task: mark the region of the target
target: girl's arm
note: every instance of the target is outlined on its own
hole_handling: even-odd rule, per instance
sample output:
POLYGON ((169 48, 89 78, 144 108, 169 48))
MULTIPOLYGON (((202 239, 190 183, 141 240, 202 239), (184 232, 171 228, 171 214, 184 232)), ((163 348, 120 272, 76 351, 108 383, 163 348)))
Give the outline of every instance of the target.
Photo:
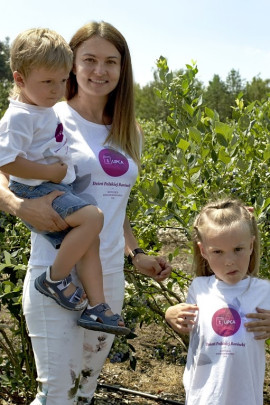
MULTIPOLYGON (((136 269, 143 274, 153 278, 157 281, 162 281, 170 276, 171 271, 171 267, 169 263, 162 257, 154 256, 150 256, 140 253, 133 258, 132 262, 136 269)), ((138 248, 138 243, 136 239, 133 234, 127 215, 124 222, 125 251, 125 254, 128 256, 134 249, 138 248)))
POLYGON ((46 230, 51 232, 64 230, 68 227, 66 223, 52 207, 52 201, 57 197, 64 193, 61 191, 55 191, 43 197, 35 199, 21 199, 14 195, 8 188, 8 176, 1 172, 0 173, 0 210, 1 210, 18 217, 34 226, 37 230, 44 231, 46 230))
POLYGON ((251 318, 250 322, 245 323, 245 327, 246 327, 248 332, 260 333, 260 334, 253 337, 257 340, 262 340, 269 339, 270 337, 270 310, 260 309, 262 308, 257 308, 257 313, 251 313, 246 315, 247 318, 251 318), (252 319, 257 319, 253 321, 252 319))
POLYGON ((190 304, 186 303, 181 303, 176 305, 175 305, 168 308, 165 314, 165 318, 168 323, 177 333, 188 334, 191 330, 195 322, 195 318, 197 314, 198 309, 199 309, 197 305, 190 304))
POLYGON ((50 181, 56 183, 60 183, 66 175, 67 169, 67 165, 61 162, 57 162, 53 164, 42 164, 34 162, 19 156, 18 155, 14 161, 2 166, 0 169, 7 174, 26 179, 37 179, 50 181))

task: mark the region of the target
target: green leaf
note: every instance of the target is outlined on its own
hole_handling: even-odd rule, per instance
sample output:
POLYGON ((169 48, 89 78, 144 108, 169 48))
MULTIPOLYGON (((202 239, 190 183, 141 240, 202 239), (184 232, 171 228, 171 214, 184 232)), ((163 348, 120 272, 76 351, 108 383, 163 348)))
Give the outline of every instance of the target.
POLYGON ((181 139, 177 146, 177 147, 181 149, 185 152, 187 150, 190 145, 190 143, 183 139, 181 139))
POLYGON ((218 156, 221 161, 226 164, 230 163, 231 159, 231 157, 226 153, 224 149, 220 149, 219 152, 218 156))
POLYGON ((229 146, 228 145, 228 143, 226 139, 222 134, 218 133, 217 134, 217 140, 219 144, 225 147, 229 146))
POLYGON ((267 144, 266 149, 264 151, 263 156, 264 160, 268 160, 270 157, 270 144, 267 144))
POLYGON ((251 103, 245 108, 245 113, 248 113, 252 111, 256 103, 256 101, 255 101, 251 103))
POLYGON ((130 360, 130 365, 133 371, 135 371, 137 362, 136 358, 133 356, 132 357, 130 360))
POLYGON ((239 128, 243 131, 247 130, 248 129, 250 124, 250 120, 248 116, 247 115, 243 115, 239 118, 238 122, 239 128))
POLYGON ((194 113, 194 108, 190 105, 185 102, 184 102, 182 107, 183 107, 184 110, 192 117, 194 113))
POLYGON ((11 265, 11 257, 10 253, 9 253, 6 251, 4 251, 5 262, 7 265, 11 265))
POLYGON ((189 134, 190 138, 194 140, 196 143, 200 143, 202 139, 201 134, 201 133, 198 129, 194 127, 190 127, 189 130, 189 134))
POLYGON ((216 118, 215 117, 215 114, 213 110, 207 107, 205 107, 205 112, 208 117, 212 119, 216 118))
POLYGON ((218 134, 220 134, 227 138, 230 138, 233 132, 233 128, 227 124, 225 124, 221 122, 215 122, 215 132, 218 134))

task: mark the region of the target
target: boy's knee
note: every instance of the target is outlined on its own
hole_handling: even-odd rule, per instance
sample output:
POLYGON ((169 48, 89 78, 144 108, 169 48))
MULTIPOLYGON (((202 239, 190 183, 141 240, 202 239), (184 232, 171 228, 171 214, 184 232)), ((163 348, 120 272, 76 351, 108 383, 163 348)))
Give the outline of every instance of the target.
POLYGON ((95 206, 88 206, 89 212, 89 221, 91 224, 92 225, 96 224, 97 228, 99 228, 101 232, 104 222, 104 215, 101 209, 95 206))

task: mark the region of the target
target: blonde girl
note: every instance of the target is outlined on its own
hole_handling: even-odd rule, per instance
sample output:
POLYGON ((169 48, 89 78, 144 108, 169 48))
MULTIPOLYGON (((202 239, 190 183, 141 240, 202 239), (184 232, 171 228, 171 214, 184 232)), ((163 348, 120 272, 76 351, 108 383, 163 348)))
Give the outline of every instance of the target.
POLYGON ((196 276, 189 289, 186 304, 169 308, 166 314, 167 321, 177 330, 176 317, 178 322, 183 322, 186 328, 190 330, 190 341, 186 366, 183 379, 186 392, 186 405, 228 405, 229 403, 251 405, 263 405, 263 389, 265 366, 265 351, 263 339, 254 339, 254 333, 248 333, 245 327, 246 314, 255 312, 257 308, 262 307, 270 311, 270 281, 256 278, 259 268, 259 237, 257 224, 253 214, 240 201, 227 198, 208 203, 201 211, 195 220, 193 228, 193 236, 194 258, 193 265, 196 276))

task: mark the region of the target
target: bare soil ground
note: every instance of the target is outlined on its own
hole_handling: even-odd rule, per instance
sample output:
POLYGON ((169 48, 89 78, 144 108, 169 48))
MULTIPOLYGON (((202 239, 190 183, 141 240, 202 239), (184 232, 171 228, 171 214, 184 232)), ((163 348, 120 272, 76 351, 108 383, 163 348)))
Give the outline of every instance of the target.
MULTIPOLYGON (((140 395, 128 394, 122 392, 114 393, 98 389, 96 396, 96 401, 97 405, 110 404, 131 404, 136 405, 162 403, 175 403, 184 404, 184 391, 182 385, 182 376, 184 365, 180 365, 179 359, 176 359, 174 364, 165 360, 160 360, 156 358, 155 350, 159 343, 163 330, 155 325, 151 325, 135 331, 138 336, 132 343, 136 350, 137 366, 135 371, 131 370, 128 363, 110 363, 108 359, 99 380, 99 384, 109 384, 115 386, 119 386, 144 394, 149 394, 156 398, 144 397, 140 395), (107 402, 103 402, 106 396, 107 402)), ((172 347, 173 345, 177 342, 172 342, 172 347)))
MULTIPOLYGON (((152 325, 137 331, 138 337, 132 342, 136 349, 137 361, 138 359, 136 370, 132 371, 127 363, 106 363, 99 381, 102 384, 108 384, 123 387, 132 390, 152 394, 156 399, 152 399, 135 395, 127 394, 120 392, 107 392, 103 389, 97 389, 95 404, 99 405, 112 404, 152 405, 157 404, 174 404, 184 405, 184 401, 185 395, 182 380, 184 365, 182 359, 177 359, 174 364, 165 360, 157 360, 154 354, 154 348, 158 343, 162 330, 152 325), (159 396, 160 400, 156 400, 159 396)), ((270 405, 270 355, 267 353, 267 365, 264 392, 264 405, 270 405)))

